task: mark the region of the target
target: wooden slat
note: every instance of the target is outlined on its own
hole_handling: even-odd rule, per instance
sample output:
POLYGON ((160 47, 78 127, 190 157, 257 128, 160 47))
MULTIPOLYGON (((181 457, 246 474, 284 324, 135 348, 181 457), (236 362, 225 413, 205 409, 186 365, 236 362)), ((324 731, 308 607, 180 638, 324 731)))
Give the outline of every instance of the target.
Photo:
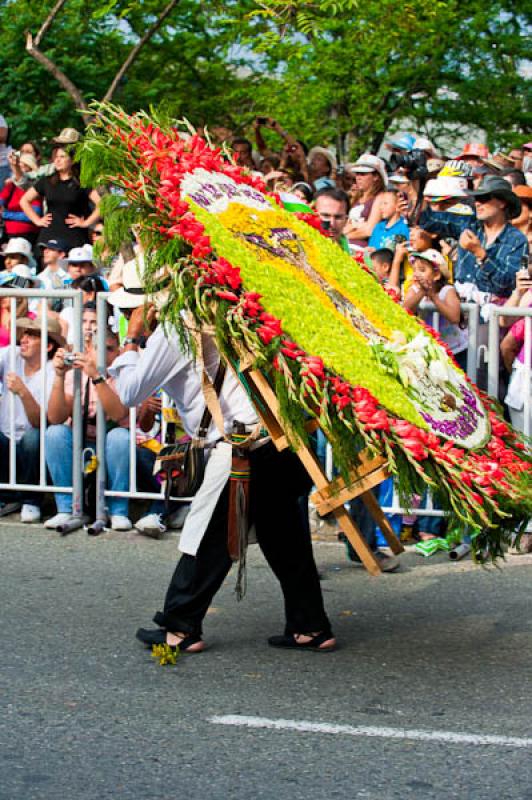
POLYGON ((334 514, 342 530, 346 536, 365 567, 372 576, 379 576, 382 572, 381 565, 370 548, 356 525, 345 508, 342 507, 335 510, 334 514))
POLYGON ((327 514, 356 497, 368 491, 388 478, 388 471, 382 467, 365 475, 338 491, 334 492, 328 487, 324 490, 320 490, 311 495, 310 500, 315 505, 317 512, 320 516, 327 514))

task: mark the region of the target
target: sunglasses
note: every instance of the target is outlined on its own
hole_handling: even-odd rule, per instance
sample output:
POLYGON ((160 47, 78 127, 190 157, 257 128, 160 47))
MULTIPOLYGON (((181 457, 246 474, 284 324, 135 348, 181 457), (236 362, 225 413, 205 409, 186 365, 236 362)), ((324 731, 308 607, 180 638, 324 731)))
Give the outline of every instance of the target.
POLYGON ((487 203, 492 201, 495 197, 493 194, 489 193, 488 194, 482 195, 475 198, 475 203, 487 203))

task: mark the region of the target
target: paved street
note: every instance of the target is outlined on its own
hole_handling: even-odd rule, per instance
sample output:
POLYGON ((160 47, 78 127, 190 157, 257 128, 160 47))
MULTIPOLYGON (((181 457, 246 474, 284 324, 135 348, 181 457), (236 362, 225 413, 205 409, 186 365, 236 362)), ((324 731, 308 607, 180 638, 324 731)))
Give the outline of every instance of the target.
POLYGON ((316 545, 326 602, 341 648, 332 654, 278 652, 264 645, 268 635, 282 631, 282 611, 277 587, 256 547, 251 550, 248 595, 240 605, 234 598, 234 573, 230 575, 207 618, 205 637, 211 648, 204 654, 183 656, 175 667, 161 667, 133 637, 138 625, 149 625, 174 566, 176 537, 159 542, 132 535, 109 534, 93 539, 80 531, 64 539, 42 527, 0 524, 2 630, 0 800, 161 800, 183 798, 194 800, 312 800, 316 798, 526 800, 532 800, 530 667, 532 654, 530 599, 532 556, 514 557, 499 570, 474 568, 469 562, 453 564, 442 554, 427 560, 410 553, 403 557, 403 572, 374 579, 346 561, 341 545, 323 542, 316 545))

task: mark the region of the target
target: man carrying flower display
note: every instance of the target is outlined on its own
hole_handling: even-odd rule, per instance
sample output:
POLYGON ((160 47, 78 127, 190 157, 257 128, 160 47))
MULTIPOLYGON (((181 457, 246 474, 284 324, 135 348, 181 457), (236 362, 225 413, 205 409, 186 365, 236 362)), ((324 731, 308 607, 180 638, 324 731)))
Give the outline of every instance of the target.
MULTIPOLYGON (((286 624, 284 634, 268 638, 270 646, 307 650, 331 651, 336 645, 325 610, 309 533, 304 530, 298 506, 298 497, 308 491, 310 481, 297 457, 289 451, 278 452, 267 436, 262 436, 250 444, 250 520, 254 524, 259 545, 281 585, 285 603, 286 624)), ((138 629, 137 638, 148 646, 166 644, 183 652, 195 653, 203 650, 202 623, 213 598, 233 565, 228 550, 229 484, 232 449, 212 420, 205 437, 208 459, 204 481, 193 499, 180 539, 181 556, 167 591, 163 611, 155 613, 154 620, 160 627, 154 630, 138 629)), ((146 318, 155 320, 154 307, 144 306, 144 297, 139 294, 139 305, 131 315, 124 352, 114 362, 110 371, 116 379, 118 391, 124 404, 133 407, 161 387, 175 402, 188 436, 196 437, 205 406, 205 399, 202 389, 202 370, 213 383, 221 360, 212 337, 202 336, 203 367, 185 352, 178 336, 159 324, 151 334, 146 328, 146 318), (138 340, 148 333, 146 348, 139 351, 138 340)), ((256 412, 235 375, 227 370, 219 394, 219 399, 226 436, 230 434, 236 420, 244 425, 247 432, 259 431, 260 425, 256 412)))

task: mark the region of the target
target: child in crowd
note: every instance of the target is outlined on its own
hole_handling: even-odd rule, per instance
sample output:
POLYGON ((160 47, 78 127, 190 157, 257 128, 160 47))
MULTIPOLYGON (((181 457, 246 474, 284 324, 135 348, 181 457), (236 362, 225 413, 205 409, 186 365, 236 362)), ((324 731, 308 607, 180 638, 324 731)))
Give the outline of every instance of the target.
POLYGON ((400 296, 399 273, 400 264, 394 262, 394 253, 389 248, 382 248, 371 252, 367 251, 365 257, 365 262, 374 272, 379 283, 388 290, 392 290, 399 300, 400 296))
MULTIPOLYGON (((406 309, 413 312, 423 311, 429 303, 433 304, 440 317, 439 326, 439 333, 450 349, 459 365, 464 370, 467 365, 467 352, 468 342, 467 331, 460 327, 461 314, 460 299, 454 287, 447 282, 449 276, 447 263, 445 257, 435 249, 430 248, 422 252, 411 252, 409 259, 413 268, 413 283, 406 293, 403 302, 406 309)), ((429 312, 426 321, 434 326, 433 312, 429 312)))
POLYGON ((400 237, 400 240, 408 240, 409 236, 409 229, 407 223, 401 216, 398 210, 398 196, 396 191, 388 190, 381 195, 381 221, 377 223, 369 239, 368 246, 377 249, 386 248, 393 251, 398 240, 396 237, 400 237))
MULTIPOLYGON (((408 257, 409 252, 423 252, 429 249, 440 250, 440 244, 438 241, 438 234, 428 232, 419 226, 415 226, 411 228, 408 244, 397 244, 395 252, 396 257, 401 259, 404 280, 403 287, 403 293, 406 295, 413 282, 413 269, 408 257)), ((447 266, 448 281, 452 284, 452 262, 448 256, 444 255, 447 266)))

